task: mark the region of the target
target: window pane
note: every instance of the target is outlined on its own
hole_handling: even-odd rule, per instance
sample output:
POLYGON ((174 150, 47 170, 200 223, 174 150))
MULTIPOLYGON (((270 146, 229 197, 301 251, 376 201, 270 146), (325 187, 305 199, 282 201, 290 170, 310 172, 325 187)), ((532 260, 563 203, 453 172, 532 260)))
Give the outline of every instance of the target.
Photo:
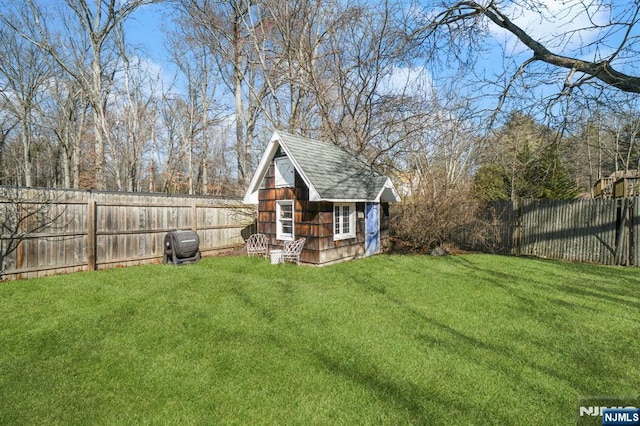
POLYGON ((294 230, 293 209, 293 203, 289 201, 278 201, 277 204, 277 226, 276 237, 279 239, 288 239, 292 238, 294 230))
POLYGON ((339 234, 340 232, 340 206, 334 206, 334 234, 339 234))
POLYGON ((284 219, 292 219, 292 206, 290 205, 283 205, 281 209, 281 218, 284 219))
POLYGON ((349 219, 350 209, 348 205, 344 206, 343 205, 342 218, 342 233, 348 234, 350 231, 350 223, 349 219))

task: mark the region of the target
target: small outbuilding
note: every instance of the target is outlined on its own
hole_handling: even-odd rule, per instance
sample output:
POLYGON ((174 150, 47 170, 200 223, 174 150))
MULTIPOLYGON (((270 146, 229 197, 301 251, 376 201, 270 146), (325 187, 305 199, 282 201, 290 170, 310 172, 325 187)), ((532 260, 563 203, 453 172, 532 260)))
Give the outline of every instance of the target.
POLYGON ((306 138, 279 131, 275 131, 262 157, 244 198, 244 203, 257 205, 258 211, 257 227, 259 233, 267 235, 270 245, 275 246, 304 237, 306 241, 300 259, 303 263, 324 265, 379 253, 388 235, 389 215, 389 203, 400 201, 399 196, 390 179, 380 174, 367 164, 336 145, 306 138))

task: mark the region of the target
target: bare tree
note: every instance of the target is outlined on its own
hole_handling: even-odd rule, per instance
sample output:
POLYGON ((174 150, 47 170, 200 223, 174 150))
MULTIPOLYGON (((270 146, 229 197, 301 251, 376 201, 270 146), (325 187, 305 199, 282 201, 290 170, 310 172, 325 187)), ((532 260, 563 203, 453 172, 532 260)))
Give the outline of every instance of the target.
POLYGON ((164 138, 159 138, 155 142, 153 163, 158 165, 157 167, 160 179, 160 183, 159 187, 161 191, 169 193, 176 193, 187 192, 180 185, 186 181, 185 175, 183 171, 183 166, 185 162, 185 150, 182 145, 184 140, 182 136, 182 120, 183 114, 182 110, 186 108, 181 97, 171 97, 165 92, 159 113, 159 125, 163 128, 164 134, 164 138))
POLYGON ((10 183, 14 183, 10 177, 8 171, 11 167, 7 158, 8 140, 12 131, 18 126, 19 122, 13 115, 6 112, 8 109, 6 106, 7 101, 0 96, 0 185, 6 185, 10 183))
POLYGON ((430 88, 420 87, 415 82, 422 79, 420 68, 412 68, 411 61, 415 45, 407 42, 405 17, 402 3, 390 1, 374 4, 352 1, 334 4, 321 12, 315 35, 305 44, 307 50, 298 56, 312 59, 304 61, 308 85, 313 95, 313 103, 317 126, 321 136, 367 158, 372 163, 384 163, 411 144, 412 134, 423 124, 425 110, 422 100, 415 95, 430 88))
POLYGON ((95 144, 95 186, 99 189, 106 189, 105 160, 105 148, 109 143, 108 110, 108 98, 118 58, 114 49, 114 29, 142 5, 153 3, 155 0, 131 0, 122 2, 117 0, 65 0, 66 9, 59 8, 56 12, 62 19, 61 26, 47 26, 49 10, 44 3, 37 0, 14 1, 13 10, 9 9, 0 15, 3 21, 24 38, 45 51, 56 63, 82 87, 84 93, 92 108, 95 144), (89 58, 84 56, 84 48, 88 48, 89 58), (62 27, 64 32, 58 30, 62 27))
POLYGON ((214 161, 211 154, 219 140, 214 136, 219 133, 216 127, 219 123, 220 116, 224 114, 217 98, 221 96, 219 89, 220 75, 217 66, 219 61, 214 58, 219 53, 211 51, 211 47, 193 34, 193 29, 179 25, 177 30, 172 34, 172 60, 177 66, 185 81, 180 95, 186 108, 180 108, 180 112, 187 115, 181 118, 189 122, 182 129, 181 133, 185 144, 188 144, 189 189, 190 193, 197 193, 208 194, 215 185, 212 180, 213 170, 223 165, 214 161))
POLYGON ((116 27, 117 47, 122 67, 113 86, 110 102, 110 112, 108 117, 110 137, 106 158, 110 160, 106 165, 107 171, 111 173, 115 180, 116 188, 120 190, 133 191, 141 191, 143 183, 143 177, 146 172, 147 163, 150 159, 149 150, 155 127, 155 120, 157 109, 158 76, 152 75, 144 61, 138 56, 129 51, 125 40, 124 27, 120 24, 116 27))
POLYGON ((10 112, 20 124, 20 138, 22 147, 23 185, 30 187, 34 184, 33 173, 34 151, 34 129, 36 122, 34 115, 42 101, 45 84, 51 76, 50 69, 41 51, 36 47, 5 27, 0 30, 0 47, 3 59, 0 63, 0 81, 2 85, 0 95, 3 99, 6 110, 10 112))
POLYGON ((332 19, 331 8, 327 3, 314 1, 286 1, 264 0, 255 4, 256 13, 247 15, 245 25, 252 39, 251 64, 259 68, 262 80, 261 91, 253 91, 254 104, 260 104, 266 119, 275 127, 308 134, 318 127, 317 118, 318 114, 312 79, 313 69, 318 65, 319 49, 326 40, 326 30, 335 24, 332 19))
POLYGON ((64 216, 64 209, 57 208, 54 197, 46 190, 24 189, 13 187, 0 187, 0 281, 5 271, 5 259, 11 254, 18 249, 21 243, 31 235, 59 225, 59 219, 64 216))
POLYGON ((248 50, 251 45, 244 18, 252 12, 252 2, 248 0, 237 0, 222 2, 212 2, 201 0, 180 1, 177 6, 180 13, 180 23, 190 32, 186 36, 200 44, 200 49, 205 48, 211 53, 211 60, 215 61, 223 81, 232 94, 235 120, 238 179, 242 185, 250 178, 253 167, 252 148, 257 115, 262 111, 251 102, 256 91, 256 81, 251 78, 258 69, 249 65, 249 54, 248 50))
POLYGON ((86 139, 90 106, 83 94, 82 90, 74 80, 62 76, 53 80, 49 88, 49 102, 42 108, 43 126, 48 127, 51 133, 52 145, 56 144, 59 151, 60 161, 59 167, 62 175, 61 186, 65 188, 80 188, 81 171, 86 165, 82 160, 83 138, 86 139))
POLYGON ((640 4, 636 1, 623 2, 610 0, 598 2, 588 2, 573 0, 561 3, 561 9, 553 11, 556 16, 552 17, 548 5, 543 2, 532 0, 507 1, 489 0, 484 2, 472 1, 440 2, 434 5, 436 12, 428 14, 425 25, 417 28, 416 35, 420 34, 430 47, 442 47, 442 40, 449 44, 448 53, 470 53, 463 45, 483 52, 482 42, 488 37, 493 37, 491 24, 512 34, 532 54, 521 62, 512 78, 512 82, 537 64, 545 64, 564 71, 564 76, 558 79, 562 84, 561 89, 567 93, 587 85, 597 84, 612 87, 626 92, 640 93, 640 76, 629 74, 626 70, 637 69, 637 52, 640 42, 636 35, 640 16, 640 4), (555 19, 557 24, 552 38, 536 37, 531 29, 516 24, 517 17, 526 14, 530 14, 537 17, 536 23, 555 19), (559 22, 563 17, 567 22, 576 17, 583 17, 584 25, 577 27, 568 27, 559 22))

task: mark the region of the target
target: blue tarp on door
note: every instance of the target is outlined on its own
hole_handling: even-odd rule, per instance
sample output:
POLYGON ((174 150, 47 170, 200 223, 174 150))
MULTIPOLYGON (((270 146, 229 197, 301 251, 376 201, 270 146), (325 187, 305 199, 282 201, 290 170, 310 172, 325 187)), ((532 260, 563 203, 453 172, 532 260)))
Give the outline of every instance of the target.
POLYGON ((366 233, 365 242, 366 255, 369 256, 378 253, 380 250, 379 216, 379 203, 367 203, 365 208, 366 212, 365 235, 366 233))

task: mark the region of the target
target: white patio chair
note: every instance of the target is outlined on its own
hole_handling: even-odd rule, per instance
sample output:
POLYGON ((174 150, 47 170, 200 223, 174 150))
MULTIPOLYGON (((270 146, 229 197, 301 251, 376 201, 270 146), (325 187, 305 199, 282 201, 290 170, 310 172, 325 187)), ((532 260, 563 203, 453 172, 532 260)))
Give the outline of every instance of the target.
POLYGON ((268 257, 268 238, 266 235, 257 233, 259 234, 253 234, 247 239, 246 246, 248 256, 255 256, 260 255, 264 257, 268 257))
POLYGON ((294 241, 285 241, 280 260, 281 263, 285 263, 287 261, 295 262, 296 264, 300 264, 300 256, 304 246, 306 240, 304 237, 294 241))

